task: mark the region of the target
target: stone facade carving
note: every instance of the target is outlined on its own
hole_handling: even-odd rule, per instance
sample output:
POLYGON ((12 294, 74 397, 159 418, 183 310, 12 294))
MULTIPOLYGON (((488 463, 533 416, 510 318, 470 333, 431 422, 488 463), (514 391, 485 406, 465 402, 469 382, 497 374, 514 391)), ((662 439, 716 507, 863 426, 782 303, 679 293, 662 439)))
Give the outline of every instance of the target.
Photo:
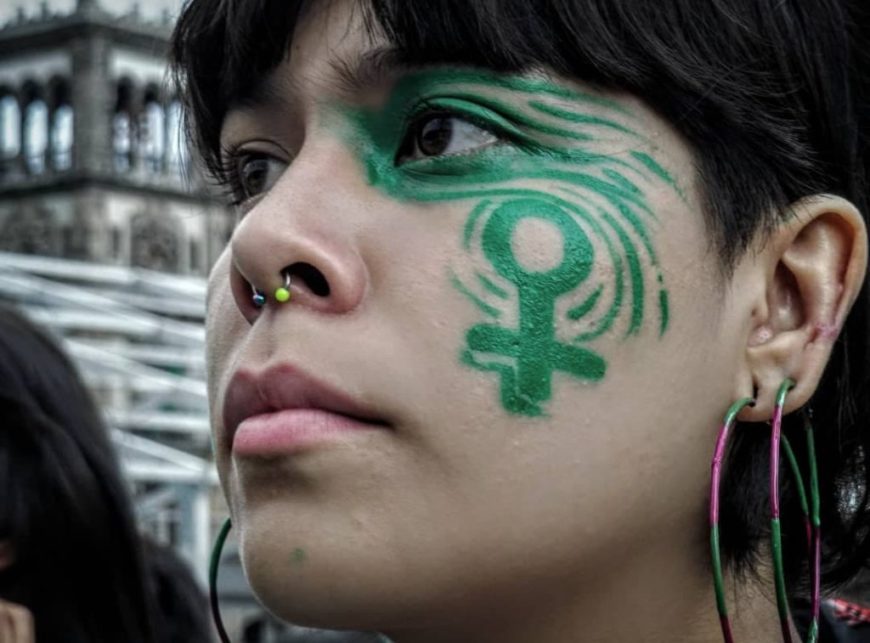
POLYGON ((10 206, 18 214, 0 227, 0 247, 9 250, 144 267, 180 273, 205 274, 225 245, 225 235, 214 232, 229 227, 230 212, 191 163, 183 137, 181 104, 169 83, 166 62, 158 52, 166 51, 171 25, 168 21, 146 22, 134 16, 114 16, 97 5, 79 1, 71 14, 44 13, 32 18, 21 18, 0 28, 0 211, 10 206), (69 29, 70 22, 83 24, 80 30, 69 29), (55 207, 58 199, 67 201, 67 206, 55 207), (113 239, 106 226, 118 231, 113 239), (77 212, 74 223, 68 212, 77 212), (138 216, 148 211, 147 220, 138 216))

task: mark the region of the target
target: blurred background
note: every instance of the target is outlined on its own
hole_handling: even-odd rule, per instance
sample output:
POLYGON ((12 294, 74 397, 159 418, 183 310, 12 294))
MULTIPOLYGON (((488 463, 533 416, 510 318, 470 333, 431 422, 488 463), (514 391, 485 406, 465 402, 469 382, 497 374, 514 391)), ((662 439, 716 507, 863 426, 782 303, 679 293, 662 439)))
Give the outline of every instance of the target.
MULTIPOLYGON (((140 530, 170 546, 186 560, 204 589, 212 540, 227 514, 211 459, 204 365, 204 331, 205 277, 231 234, 232 214, 192 163, 182 133, 182 106, 173 90, 165 59, 169 36, 181 2, 153 0, 140 4, 127 0, 0 0, 0 301, 11 304, 56 335, 77 364, 111 429, 135 503, 140 530)), ((334 641, 339 636, 278 625, 256 604, 244 580, 235 543, 230 540, 220 570, 219 590, 224 618, 233 641, 334 641)))

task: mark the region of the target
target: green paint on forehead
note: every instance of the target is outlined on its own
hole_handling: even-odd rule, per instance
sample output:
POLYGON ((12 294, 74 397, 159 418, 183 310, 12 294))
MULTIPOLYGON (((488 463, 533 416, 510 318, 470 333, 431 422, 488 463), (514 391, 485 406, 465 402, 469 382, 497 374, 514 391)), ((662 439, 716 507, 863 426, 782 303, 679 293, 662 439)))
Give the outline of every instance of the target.
POLYGON ((607 365, 603 357, 587 346, 613 329, 624 318, 625 336, 640 334, 654 307, 659 336, 667 331, 670 315, 669 298, 649 228, 658 222, 646 194, 651 187, 664 186, 682 198, 677 182, 645 148, 653 147, 636 129, 638 121, 621 103, 558 84, 548 79, 461 69, 435 69, 413 73, 399 80, 382 108, 341 108, 340 118, 349 141, 364 166, 370 183, 395 199, 422 202, 466 202, 470 209, 460 237, 468 265, 451 270, 451 284, 489 320, 469 328, 461 361, 475 369, 499 374, 502 406, 511 413, 530 416, 543 415, 546 402, 551 398, 553 377, 564 376, 593 383, 605 377, 607 365), (397 155, 408 134, 409 125, 430 113, 458 117, 496 135, 501 142, 459 154, 397 161, 397 155), (562 260, 555 268, 537 272, 521 265, 515 253, 515 235, 525 220, 551 226, 560 240, 562 260), (657 296, 648 297, 649 289, 658 289, 657 296))

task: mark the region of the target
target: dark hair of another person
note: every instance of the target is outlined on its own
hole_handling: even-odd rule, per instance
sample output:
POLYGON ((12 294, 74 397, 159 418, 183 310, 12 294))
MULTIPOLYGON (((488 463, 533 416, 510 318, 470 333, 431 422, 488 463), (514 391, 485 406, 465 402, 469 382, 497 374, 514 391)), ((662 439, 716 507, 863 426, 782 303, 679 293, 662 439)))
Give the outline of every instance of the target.
POLYGON ((145 538, 143 541, 146 570, 152 585, 152 590, 157 599, 156 640, 162 643, 211 643, 213 639, 207 599, 202 589, 193 576, 188 565, 169 547, 145 538))
MULTIPOLYGON (((809 195, 828 193, 846 197, 866 215, 870 124, 870 6, 866 0, 666 0, 658 3, 629 0, 366 0, 359 1, 369 32, 385 34, 399 63, 470 65, 511 73, 544 68, 602 89, 624 91, 640 98, 680 133, 693 154, 707 228, 725 280, 750 243, 789 216, 789 205, 809 195)), ((171 55, 187 105, 191 137, 209 169, 220 179, 220 129, 228 108, 251 96, 268 73, 285 59, 296 22, 310 2, 295 0, 193 0, 184 9, 173 37, 171 55)), ((870 552, 867 456, 870 452, 870 409, 868 297, 866 285, 835 346, 826 374, 809 405, 817 429, 825 558, 823 578, 827 587, 847 581, 863 566, 870 552)), ((768 539, 768 431, 738 426, 724 481, 721 513, 723 552, 735 571, 755 570, 760 545, 768 539)), ((792 583, 805 578, 805 531, 794 485, 783 479, 782 514, 787 571, 792 583)), ((798 413, 786 419, 785 431, 803 462, 807 462, 798 413)), ((675 395, 673 412, 694 402, 675 395)), ((697 427, 710 433, 712 454, 715 427, 697 427)))
POLYGON ((153 643, 153 610, 131 507, 109 436, 96 408, 71 362, 47 334, 36 328, 18 313, 0 306, 0 540, 12 541, 15 562, 0 574, 0 597, 27 606, 34 616, 37 643, 153 643))

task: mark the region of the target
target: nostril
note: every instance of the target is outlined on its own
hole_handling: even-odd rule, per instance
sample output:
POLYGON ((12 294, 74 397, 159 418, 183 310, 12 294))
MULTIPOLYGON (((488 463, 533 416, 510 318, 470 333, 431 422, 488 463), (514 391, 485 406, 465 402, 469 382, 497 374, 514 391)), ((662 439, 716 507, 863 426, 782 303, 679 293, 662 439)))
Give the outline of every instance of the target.
POLYGON ((295 263, 286 268, 286 272, 290 275, 293 284, 303 284, 313 294, 320 297, 328 297, 330 293, 330 287, 328 282, 322 272, 312 265, 307 263, 295 263))

